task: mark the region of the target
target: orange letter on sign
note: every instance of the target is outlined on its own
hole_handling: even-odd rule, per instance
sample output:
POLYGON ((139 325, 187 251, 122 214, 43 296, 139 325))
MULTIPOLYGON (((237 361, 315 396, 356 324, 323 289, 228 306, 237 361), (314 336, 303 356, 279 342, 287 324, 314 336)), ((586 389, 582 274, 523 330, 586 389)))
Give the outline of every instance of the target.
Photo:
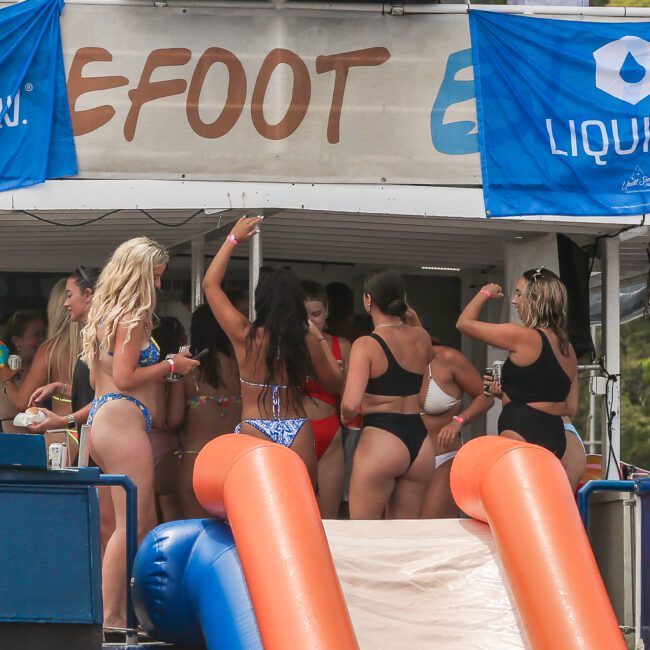
POLYGON ((390 53, 386 48, 377 47, 326 56, 317 56, 316 61, 316 70, 318 74, 335 70, 335 79, 333 95, 327 130, 327 138, 329 143, 339 143, 339 135, 340 117, 348 74, 351 67, 366 66, 377 66, 382 64, 390 58, 390 53))
POLYGON ((237 57, 231 52, 225 49, 214 47, 206 50, 199 60, 191 80, 187 99, 186 110, 188 121, 195 133, 205 138, 218 138, 229 132, 234 126, 242 112, 246 96, 246 76, 243 66, 237 57), (207 124, 201 120, 199 113, 199 106, 200 96, 206 75, 212 65, 219 62, 225 64, 228 70, 229 78, 228 92, 224 108, 215 121, 207 124))
POLYGON ((154 70, 160 67, 185 65, 191 59, 191 50, 184 48, 157 49, 150 53, 144 66, 138 87, 129 91, 129 96, 131 100, 131 106, 124 125, 124 137, 129 142, 133 140, 140 110, 145 103, 164 97, 183 93, 187 86, 187 81, 180 79, 175 79, 152 82, 151 77, 154 70))
POLYGON ((293 52, 278 47, 269 53, 261 66, 254 90, 251 103, 251 114, 253 123, 256 129, 263 137, 273 140, 283 139, 291 135, 300 125, 306 114, 309 104, 311 93, 311 83, 308 69, 300 57, 293 52), (264 97, 272 74, 276 67, 283 63, 289 65, 293 70, 294 79, 291 102, 283 119, 275 125, 271 125, 265 120, 263 112, 264 97))
POLYGON ((113 57, 110 52, 102 48, 87 47, 79 49, 76 53, 71 65, 67 84, 68 90, 68 98, 74 135, 79 136, 94 131, 110 121, 115 113, 115 109, 109 105, 104 105, 80 111, 75 108, 77 99, 84 93, 114 88, 126 85, 129 81, 126 77, 120 76, 92 77, 83 77, 82 72, 85 65, 94 61, 111 62, 113 57))

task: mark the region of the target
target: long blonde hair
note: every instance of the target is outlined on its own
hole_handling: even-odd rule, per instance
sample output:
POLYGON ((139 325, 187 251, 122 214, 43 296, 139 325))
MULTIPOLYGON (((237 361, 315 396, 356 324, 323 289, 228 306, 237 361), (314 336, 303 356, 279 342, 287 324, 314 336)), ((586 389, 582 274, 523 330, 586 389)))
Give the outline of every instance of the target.
POLYGON ((64 305, 66 298, 66 278, 57 281, 51 290, 47 306, 48 326, 46 346, 46 357, 48 380, 50 382, 53 374, 66 383, 71 383, 75 363, 80 352, 81 345, 79 324, 71 321, 69 311, 64 305))
POLYGON ((568 297, 566 287, 557 275, 544 267, 525 271, 521 276, 527 281, 522 293, 522 300, 520 310, 522 321, 526 327, 535 328, 548 328, 556 334, 561 353, 566 356, 569 351, 570 343, 568 333, 568 297))
POLYGON ((82 332, 84 360, 90 368, 96 358, 109 352, 114 341, 118 325, 123 324, 127 326, 125 344, 129 341, 133 330, 142 322, 151 329, 156 298, 153 269, 158 266, 165 265, 170 260, 166 248, 145 236, 126 241, 117 248, 99 276, 88 316, 88 321, 82 332), (101 341, 99 335, 100 328, 102 332, 101 341))

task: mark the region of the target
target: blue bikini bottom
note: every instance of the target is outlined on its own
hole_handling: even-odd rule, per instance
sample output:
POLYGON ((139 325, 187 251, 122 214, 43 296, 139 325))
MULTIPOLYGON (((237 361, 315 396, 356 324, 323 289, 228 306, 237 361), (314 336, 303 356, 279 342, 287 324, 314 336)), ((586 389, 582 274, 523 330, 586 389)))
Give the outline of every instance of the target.
POLYGON ((134 397, 129 395, 118 393, 107 393, 93 400, 87 422, 90 426, 94 417, 98 410, 105 404, 110 401, 124 399, 136 405, 143 415, 145 422, 146 432, 149 433, 152 426, 152 418, 149 410, 141 401, 134 397))
POLYGON ((243 420, 235 429, 235 433, 240 433, 242 424, 247 424, 257 429, 273 442, 284 446, 290 448, 300 430, 308 420, 305 418, 294 418, 292 419, 251 419, 243 420))

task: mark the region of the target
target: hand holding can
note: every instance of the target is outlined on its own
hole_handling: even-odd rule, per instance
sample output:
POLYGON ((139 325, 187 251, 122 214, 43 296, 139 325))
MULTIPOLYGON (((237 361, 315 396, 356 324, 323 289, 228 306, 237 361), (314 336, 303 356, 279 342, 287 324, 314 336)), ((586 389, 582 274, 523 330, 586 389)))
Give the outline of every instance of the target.
POLYGON ((493 362, 492 369, 493 381, 501 386, 502 374, 502 369, 505 362, 502 360, 497 360, 493 362))

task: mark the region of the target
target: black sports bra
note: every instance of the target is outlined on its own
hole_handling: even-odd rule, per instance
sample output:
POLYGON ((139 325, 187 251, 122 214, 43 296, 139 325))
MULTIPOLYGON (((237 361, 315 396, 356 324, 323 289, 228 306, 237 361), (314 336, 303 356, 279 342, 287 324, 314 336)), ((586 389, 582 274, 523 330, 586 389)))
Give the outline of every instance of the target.
POLYGON ((368 379, 365 393, 369 394, 387 396, 409 396, 419 394, 422 384, 423 374, 421 374, 409 371, 400 366, 384 340, 380 336, 372 332, 369 336, 378 342, 382 348, 388 361, 388 367, 385 373, 377 377, 368 379))
POLYGON ((561 366, 544 331, 535 329, 541 335, 542 347, 539 357, 532 363, 526 366, 517 366, 508 358, 504 364, 502 370, 501 384, 504 391, 511 401, 525 404, 536 402, 562 402, 566 400, 571 387, 571 380, 561 366))

